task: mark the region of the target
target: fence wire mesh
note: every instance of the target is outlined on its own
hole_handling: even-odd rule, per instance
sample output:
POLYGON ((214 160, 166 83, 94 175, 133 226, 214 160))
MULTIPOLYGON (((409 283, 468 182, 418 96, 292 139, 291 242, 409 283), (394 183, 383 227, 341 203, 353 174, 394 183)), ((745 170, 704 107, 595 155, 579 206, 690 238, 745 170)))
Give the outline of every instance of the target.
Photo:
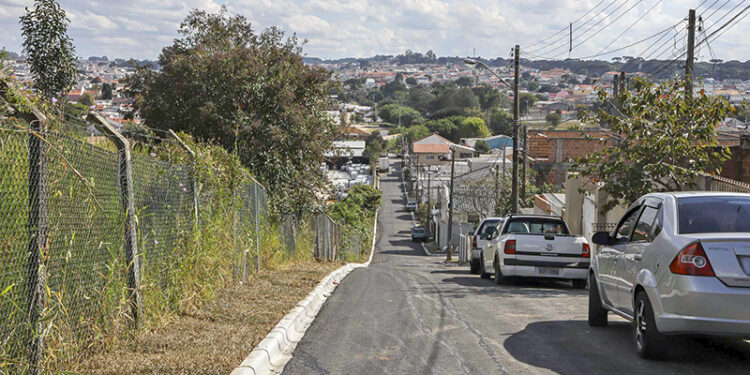
POLYGON ((132 156, 133 186, 138 233, 138 246, 142 286, 164 289, 170 281, 168 276, 173 274, 173 267, 179 265, 180 256, 193 231, 193 196, 191 170, 187 165, 177 165, 157 159, 155 154, 145 156, 136 154, 132 156))
POLYGON ((22 332, 28 325, 29 296, 38 272, 42 271, 46 281, 48 303, 58 305, 71 314, 65 325, 56 327, 68 333, 81 332, 86 320, 82 318, 92 314, 100 309, 101 294, 107 282, 118 282, 118 273, 105 277, 120 260, 122 241, 122 209, 118 186, 117 155, 65 136, 53 133, 35 134, 12 128, 0 127, 0 214, 3 224, 0 228, 0 290, 8 290, 0 300, 0 329, 3 339, 2 345, 11 357, 18 357, 24 352, 30 332, 22 332), (43 231, 46 236, 41 256, 46 267, 40 271, 34 264, 34 249, 30 243, 39 231, 39 226, 47 226, 43 231), (42 161, 44 168, 32 164, 31 160, 42 161), (45 206, 39 209, 39 201, 45 206))
MULTIPOLYGON (((128 269, 125 241, 126 213, 121 188, 120 155, 105 138, 87 140, 97 145, 54 132, 37 133, 2 122, 0 126, 0 312, 0 358, 15 363, 28 363, 34 340, 41 337, 31 323, 33 311, 55 337, 48 334, 44 339, 59 342, 86 342, 95 331, 100 334, 112 329, 115 321, 128 314, 128 269), (33 307, 34 290, 43 290, 44 303, 33 307)), ((158 292, 178 282, 177 273, 188 246, 195 246, 202 235, 217 228, 208 225, 217 217, 232 221, 228 235, 238 248, 224 251, 232 260, 237 278, 243 280, 252 272, 261 269, 261 245, 272 235, 268 196, 264 187, 248 175, 227 177, 226 171, 198 169, 196 164, 177 163, 143 150, 137 150, 131 156, 133 200, 135 210, 140 284, 145 293, 143 304, 157 304, 164 300, 149 297, 151 292, 158 292), (199 207, 197 224, 195 214, 196 200, 199 207)), ((361 250, 361 235, 349 237, 346 246, 341 244, 342 233, 338 225, 323 213, 313 219, 315 237, 313 251, 317 259, 336 261, 341 245, 357 256, 361 250)), ((295 249, 296 229, 293 221, 285 220, 280 223, 281 242, 290 252, 295 249)))

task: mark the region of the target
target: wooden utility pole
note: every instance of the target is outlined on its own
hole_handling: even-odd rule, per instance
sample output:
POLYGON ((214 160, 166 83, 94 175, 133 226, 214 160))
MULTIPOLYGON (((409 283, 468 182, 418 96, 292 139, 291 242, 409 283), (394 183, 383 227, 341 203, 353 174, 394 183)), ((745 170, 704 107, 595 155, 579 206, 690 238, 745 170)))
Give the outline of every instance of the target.
POLYGON ((454 200, 454 187, 455 165, 455 148, 451 147, 451 170, 449 198, 449 213, 448 222, 447 245, 447 254, 446 261, 451 261, 452 253, 452 237, 453 215, 455 203, 454 200))
POLYGON ((495 206, 495 212, 497 215, 497 209, 499 205, 500 200, 499 187, 499 171, 500 167, 498 163, 494 166, 495 172, 495 190, 494 194, 495 206))
POLYGON ((688 20, 688 30, 687 53, 685 76, 685 95, 688 100, 692 100, 694 72, 694 59, 695 37, 695 25, 696 21, 694 9, 690 9, 688 20))
POLYGON ((526 196, 527 172, 528 153, 527 140, 527 134, 528 136, 527 127, 528 126, 525 122, 521 127, 523 136, 522 143, 522 154, 521 177, 521 190, 520 195, 522 200, 526 196))
POLYGON ((613 81, 613 95, 615 102, 617 102, 619 97, 619 80, 618 76, 615 75, 613 81))
POLYGON ((519 149, 519 133, 520 111, 520 95, 519 91, 520 81, 520 46, 516 44, 514 51, 514 85, 513 89, 514 93, 514 101, 513 112, 514 116, 513 131, 512 182, 512 213, 518 213, 519 193, 519 184, 518 167, 519 157, 518 153, 519 149))

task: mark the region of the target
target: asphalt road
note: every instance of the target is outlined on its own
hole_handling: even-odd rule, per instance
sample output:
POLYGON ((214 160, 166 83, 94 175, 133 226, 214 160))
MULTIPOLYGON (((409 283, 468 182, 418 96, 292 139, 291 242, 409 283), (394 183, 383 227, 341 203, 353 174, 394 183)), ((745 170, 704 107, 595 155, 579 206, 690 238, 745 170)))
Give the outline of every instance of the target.
POLYGON ((403 209, 405 204, 396 172, 380 180, 385 199, 378 219, 379 231, 374 258, 370 267, 356 270, 346 278, 327 301, 284 369, 284 374, 642 374, 750 374, 750 343, 739 340, 707 339, 676 339, 670 348, 668 357, 660 361, 644 361, 636 355, 632 345, 629 323, 610 314, 610 325, 602 329, 587 326, 587 291, 574 289, 569 284, 560 282, 525 282, 515 285, 498 285, 470 274, 467 267, 444 263, 442 258, 426 256, 419 245, 410 241, 411 216, 403 209))

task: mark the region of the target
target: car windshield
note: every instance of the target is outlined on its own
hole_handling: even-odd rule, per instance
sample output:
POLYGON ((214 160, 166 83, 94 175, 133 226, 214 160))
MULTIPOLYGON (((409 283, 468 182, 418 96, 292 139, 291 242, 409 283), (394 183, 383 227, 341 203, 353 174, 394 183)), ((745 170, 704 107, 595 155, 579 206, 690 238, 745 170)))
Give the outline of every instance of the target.
POLYGON ((703 233, 750 232, 750 197, 713 196, 709 197, 690 197, 678 198, 679 234, 703 233))
POLYGON ((415 233, 424 233, 424 228, 414 228, 413 231, 415 233))
POLYGON ((500 221, 499 219, 496 219, 492 220, 485 220, 480 229, 478 234, 486 236, 490 234, 495 230, 497 226, 500 221))
POLYGON ((558 219, 548 218, 514 218, 510 220, 505 233, 526 234, 545 234, 568 235, 569 232, 564 222, 558 219))

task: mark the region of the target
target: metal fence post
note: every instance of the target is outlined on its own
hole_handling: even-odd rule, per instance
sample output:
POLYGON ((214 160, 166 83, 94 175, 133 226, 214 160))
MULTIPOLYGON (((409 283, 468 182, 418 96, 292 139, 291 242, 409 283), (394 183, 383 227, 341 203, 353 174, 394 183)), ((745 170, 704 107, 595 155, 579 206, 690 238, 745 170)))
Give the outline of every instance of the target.
POLYGON ((197 244, 200 249, 200 230, 199 207, 199 184, 197 178, 197 161, 196 154, 173 130, 169 129, 170 134, 185 151, 189 153, 191 157, 192 175, 191 183, 192 187, 194 208, 193 212, 194 222, 194 228, 197 238, 197 244))
POLYGON ((256 273, 260 273, 260 264, 261 260, 260 255, 260 242, 259 237, 260 229, 259 225, 260 221, 259 214, 259 210, 260 202, 258 198, 258 183, 253 178, 254 186, 254 197, 253 197, 255 205, 255 230, 256 256, 257 260, 256 265, 256 273))
POLYGON ((27 228, 29 236, 28 249, 27 308, 27 317, 29 321, 29 373, 34 375, 43 373, 44 351, 44 329, 43 324, 40 320, 42 310, 46 304, 46 269, 45 260, 48 250, 48 239, 49 221, 47 199, 47 170, 46 155, 48 146, 44 138, 45 132, 48 128, 48 118, 32 104, 27 108, 18 108, 12 99, 14 87, 2 76, 0 80, 0 96, 13 106, 29 124, 28 165, 28 215, 27 228))
POLYGON ((143 304, 140 292, 140 267, 137 240, 133 185, 132 166, 129 141, 120 133, 105 119, 96 112, 89 112, 87 119, 93 122, 96 128, 115 144, 118 150, 119 159, 118 163, 120 192, 122 205, 126 215, 124 235, 125 241, 125 259, 128 266, 127 270, 128 276, 127 280, 129 293, 129 302, 133 319, 133 327, 139 330, 141 322, 140 318, 143 304))
POLYGON ((28 293, 28 315, 31 329, 29 361, 31 365, 30 374, 39 374, 43 372, 44 352, 44 329, 43 324, 40 320, 42 311, 46 303, 46 266, 45 262, 48 251, 48 239, 49 221, 47 199, 47 165, 46 161, 47 145, 43 138, 48 126, 47 119, 37 108, 32 108, 32 116, 34 120, 30 121, 29 148, 29 205, 28 226, 29 234, 28 293))

